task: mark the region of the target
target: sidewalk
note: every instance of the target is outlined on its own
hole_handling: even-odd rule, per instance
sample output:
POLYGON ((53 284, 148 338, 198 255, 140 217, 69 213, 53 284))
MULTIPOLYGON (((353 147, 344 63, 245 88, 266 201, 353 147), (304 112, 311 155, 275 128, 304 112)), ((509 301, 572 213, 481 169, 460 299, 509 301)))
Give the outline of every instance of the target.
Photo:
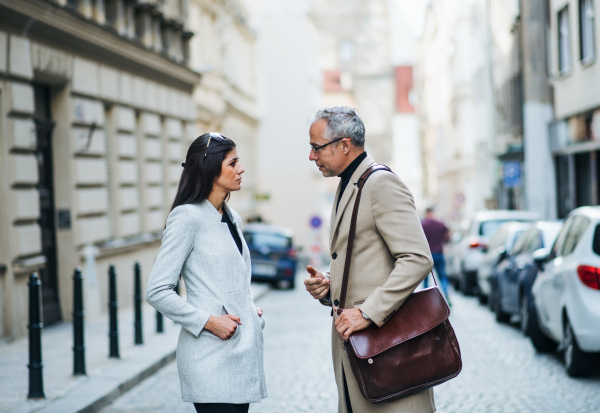
MULTIPOLYGON (((28 339, 24 338, 7 344, 0 345, 0 412, 23 413, 37 412, 50 413, 64 413, 95 412, 175 358, 175 351, 180 327, 168 319, 164 318, 164 333, 160 334, 155 333, 155 310, 145 303, 143 311, 144 345, 134 346, 133 309, 119 309, 119 331, 120 359, 108 359, 108 315, 91 320, 85 320, 85 336, 87 376, 72 376, 73 356, 72 350, 73 340, 71 323, 64 323, 44 329, 42 337, 42 348, 44 388, 46 400, 28 400, 28 339)), ((259 298, 269 290, 268 284, 252 284, 252 295, 255 300, 259 298)))

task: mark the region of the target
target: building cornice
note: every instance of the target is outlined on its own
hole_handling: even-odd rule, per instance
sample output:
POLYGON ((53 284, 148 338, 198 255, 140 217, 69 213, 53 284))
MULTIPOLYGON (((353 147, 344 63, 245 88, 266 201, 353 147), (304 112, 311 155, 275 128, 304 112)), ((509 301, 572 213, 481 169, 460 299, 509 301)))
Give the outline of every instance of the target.
POLYGON ((123 38, 109 28, 87 19, 52 2, 44 0, 0 0, 0 26, 37 41, 68 50, 72 53, 150 78, 160 78, 160 82, 183 90, 189 91, 200 79, 200 75, 186 67, 176 63, 130 40, 123 38))

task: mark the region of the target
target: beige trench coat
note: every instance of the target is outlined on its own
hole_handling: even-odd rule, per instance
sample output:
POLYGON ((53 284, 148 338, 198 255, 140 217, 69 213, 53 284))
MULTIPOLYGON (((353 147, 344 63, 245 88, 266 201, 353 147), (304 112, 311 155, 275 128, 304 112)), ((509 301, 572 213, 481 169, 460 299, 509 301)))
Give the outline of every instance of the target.
MULTIPOLYGON (((384 171, 373 172, 363 189, 358 216, 346 301, 346 308, 359 308, 379 326, 383 325, 389 316, 399 308, 405 300, 433 268, 433 260, 410 191, 395 174, 384 171)), ((342 374, 345 374, 353 413, 375 412, 380 413, 431 413, 435 411, 433 389, 427 390, 395 401, 372 404, 364 398, 353 375, 342 341, 338 337, 334 325, 332 325, 332 349, 334 370, 338 389, 339 413, 347 413, 342 374)), ((334 206, 331 217, 330 242, 331 262, 330 277, 331 299, 335 303, 340 297, 345 258, 352 211, 358 190, 356 185, 360 177, 375 160, 368 155, 354 173, 344 192, 336 214, 334 206)), ((338 199, 340 186, 334 199, 338 199)))

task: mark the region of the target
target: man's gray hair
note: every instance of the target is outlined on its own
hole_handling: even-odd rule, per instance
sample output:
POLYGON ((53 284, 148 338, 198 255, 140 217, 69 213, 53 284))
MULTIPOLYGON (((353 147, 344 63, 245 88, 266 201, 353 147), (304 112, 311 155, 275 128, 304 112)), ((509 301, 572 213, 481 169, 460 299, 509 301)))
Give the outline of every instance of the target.
POLYGON ((348 106, 334 106, 319 110, 312 114, 309 120, 311 125, 322 119, 327 122, 326 130, 324 138, 330 141, 342 138, 350 138, 353 145, 359 147, 364 147, 365 135, 365 126, 356 109, 348 106))

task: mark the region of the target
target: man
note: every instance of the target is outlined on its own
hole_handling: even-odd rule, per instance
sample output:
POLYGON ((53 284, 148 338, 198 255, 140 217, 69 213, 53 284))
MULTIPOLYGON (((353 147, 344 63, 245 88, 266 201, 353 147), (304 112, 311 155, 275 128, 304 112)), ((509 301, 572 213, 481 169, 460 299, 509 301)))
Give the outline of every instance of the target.
MULTIPOLYGON (((449 232, 444 223, 434 218, 432 206, 431 207, 426 208, 426 216, 422 223, 423 230, 427 239, 434 263, 434 267, 444 294, 449 304, 450 304, 447 288, 448 286, 448 282, 445 270, 445 261, 443 253, 443 244, 449 240, 449 232)), ((428 285, 428 281, 427 277, 424 281, 424 286, 426 289, 428 285)))
MULTIPOLYGON (((411 193, 395 174, 385 171, 377 171, 371 176, 364 187, 359 210, 345 308, 339 317, 333 312, 332 347, 334 371, 338 388, 338 412, 427 413, 435 411, 433 393, 431 389, 394 401, 372 404, 363 397, 351 369, 343 344, 353 332, 361 330, 373 323, 380 327, 388 320, 432 269, 432 260, 411 193)), ((355 198, 358 191, 356 185, 361 175, 375 162, 364 150, 365 127, 356 110, 349 107, 337 106, 320 110, 313 115, 309 134, 311 149, 309 159, 314 162, 325 177, 341 177, 331 215, 330 242, 330 273, 323 274, 312 267, 306 267, 311 277, 305 280, 306 289, 315 299, 319 299, 323 305, 337 307, 339 302, 351 216, 355 198)))

